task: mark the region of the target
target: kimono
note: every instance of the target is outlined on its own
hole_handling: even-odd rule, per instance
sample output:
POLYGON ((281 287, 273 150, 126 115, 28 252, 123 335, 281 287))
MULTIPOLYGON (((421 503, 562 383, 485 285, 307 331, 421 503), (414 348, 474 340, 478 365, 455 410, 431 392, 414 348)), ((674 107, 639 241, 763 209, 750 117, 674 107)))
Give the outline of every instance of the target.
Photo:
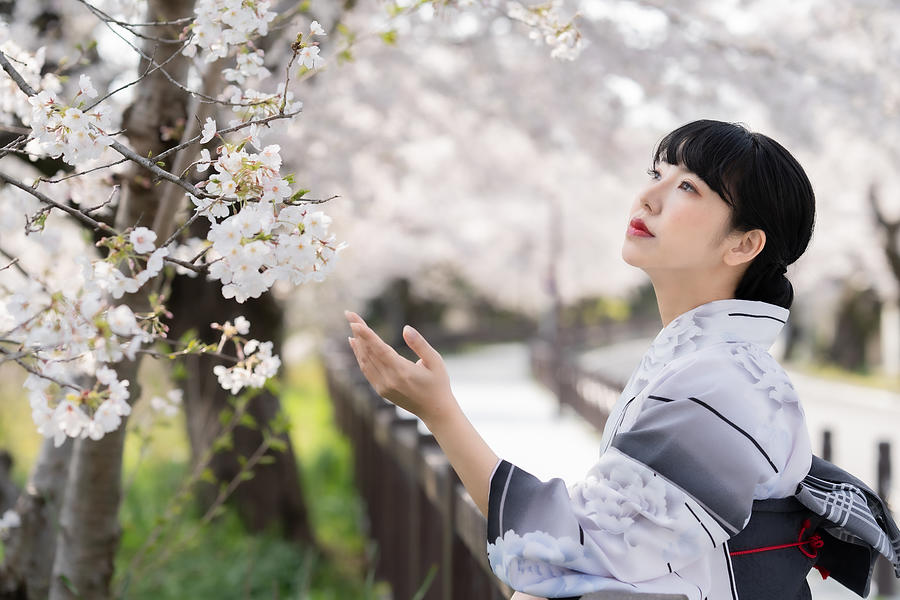
POLYGON ((604 427, 599 458, 583 479, 568 486, 559 478, 544 482, 501 458, 491 475, 487 531, 489 564, 496 575, 513 589, 548 598, 568 598, 603 590, 680 594, 692 600, 735 600, 739 596, 728 542, 748 524, 755 501, 793 496, 811 468, 812 453, 804 412, 787 374, 768 351, 787 320, 790 310, 767 302, 733 299, 711 301, 679 315, 660 331, 629 378, 604 427))

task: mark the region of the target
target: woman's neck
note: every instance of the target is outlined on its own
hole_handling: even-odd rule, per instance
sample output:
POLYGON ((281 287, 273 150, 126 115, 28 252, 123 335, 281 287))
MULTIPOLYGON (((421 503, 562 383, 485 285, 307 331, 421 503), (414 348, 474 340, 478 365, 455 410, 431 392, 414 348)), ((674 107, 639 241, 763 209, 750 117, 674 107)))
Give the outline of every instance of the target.
POLYGON ((701 278, 706 281, 695 281, 689 277, 680 276, 670 278, 650 277, 652 282, 657 300, 662 326, 666 327, 669 323, 681 314, 708 302, 725 299, 734 298, 735 285, 723 281, 718 285, 707 277, 701 278))

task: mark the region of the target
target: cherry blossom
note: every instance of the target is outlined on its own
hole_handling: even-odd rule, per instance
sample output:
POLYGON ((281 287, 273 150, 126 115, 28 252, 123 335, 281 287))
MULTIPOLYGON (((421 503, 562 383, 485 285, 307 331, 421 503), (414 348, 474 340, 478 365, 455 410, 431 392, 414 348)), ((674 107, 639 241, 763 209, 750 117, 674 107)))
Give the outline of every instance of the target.
POLYGON ((153 251, 155 247, 154 243, 157 237, 156 233, 145 227, 137 227, 130 233, 129 238, 134 248, 135 252, 144 253, 153 251))
POLYGON ((55 94, 45 89, 27 99, 31 107, 30 124, 33 130, 33 138, 26 147, 30 154, 39 155, 45 154, 54 157, 62 156, 65 162, 74 165, 100 157, 106 147, 113 143, 113 139, 107 134, 114 129, 109 113, 101 106, 96 106, 86 113, 77 107, 63 104, 55 94))
POLYGON ((21 519, 18 513, 11 509, 4 512, 2 516, 0 516, 0 534, 2 534, 13 528, 20 527, 21 525, 21 519))
POLYGON ((200 143, 206 143, 210 141, 215 135, 217 130, 217 126, 215 120, 211 118, 207 118, 202 129, 202 134, 200 139, 200 143))
POLYGON ((324 61, 319 55, 319 48, 316 46, 306 46, 300 50, 299 56, 303 65, 309 69, 316 69, 324 63, 324 61))
POLYGON ((183 401, 183 391, 180 389, 172 389, 166 393, 165 397, 155 396, 150 399, 151 408, 156 412, 160 413, 168 417, 174 417, 177 413, 183 401))
POLYGON ((268 34, 268 24, 278 15, 269 9, 272 3, 268 0, 200 0, 195 7, 196 19, 188 28, 191 35, 183 51, 186 56, 196 56, 199 49, 207 63, 228 56, 232 47, 242 45, 254 37, 268 34))

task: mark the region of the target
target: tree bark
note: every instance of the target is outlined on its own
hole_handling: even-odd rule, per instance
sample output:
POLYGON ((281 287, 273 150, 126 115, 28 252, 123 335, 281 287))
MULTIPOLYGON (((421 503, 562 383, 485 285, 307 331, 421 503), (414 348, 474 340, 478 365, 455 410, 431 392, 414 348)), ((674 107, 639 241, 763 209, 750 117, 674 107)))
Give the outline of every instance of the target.
MULTIPOLYGON (((105 599, 109 597, 109 586, 114 570, 114 560, 120 535, 118 514, 121 497, 121 476, 125 434, 127 420, 123 418, 122 426, 97 441, 88 438, 75 440, 71 465, 60 517, 60 524, 49 596, 50 600, 105 599)), ((120 378, 129 380, 133 399, 138 397, 140 391, 136 384, 137 362, 122 362, 117 369, 120 378)))
POLYGON ((24 490, 19 496, 14 509, 21 517, 21 526, 10 531, 9 537, 5 543, 5 560, 0 569, 0 600, 10 600, 17 598, 47 598, 49 593, 50 580, 56 549, 57 525, 60 509, 65 491, 73 445, 70 439, 57 449, 51 439, 45 439, 38 457, 24 490))
MULTIPOLYGON (((118 514, 121 497, 121 476, 126 424, 125 418, 119 428, 99 440, 81 439, 75 442, 71 467, 60 517, 60 525, 49 598, 53 600, 84 598, 103 600, 109 597, 109 590, 120 533, 118 514)), ((141 156, 162 151, 166 147, 161 135, 161 126, 173 127, 186 117, 187 95, 175 86, 158 70, 136 84, 136 101, 126 110, 123 124, 133 149, 141 156)), ((152 226, 157 207, 159 190, 143 168, 133 165, 125 181, 115 220, 118 229, 137 225, 152 226)), ((172 20, 191 15, 193 3, 179 0, 149 0, 147 21, 172 20)), ((131 404, 140 396, 136 380, 138 361, 123 361, 116 366, 119 379, 130 381, 131 404)), ((177 81, 185 82, 190 64, 189 58, 179 55, 166 65, 166 71, 177 81)), ((155 41, 146 40, 142 48, 145 55, 161 60, 177 49, 171 45, 159 50, 155 41)), ((136 313, 147 310, 147 300, 140 294, 125 297, 122 301, 136 313)), ((178 38, 178 26, 154 30, 158 37, 178 38)), ((147 60, 143 58, 138 71, 145 72, 147 60)))
POLYGON ((68 441, 57 449, 52 439, 45 439, 24 491, 19 496, 14 509, 22 520, 21 526, 11 530, 5 544, 5 560, 0 569, 0 599, 25 598, 46 598, 50 589, 50 575, 56 550, 57 522, 68 476, 70 459, 72 455, 72 442, 68 441))
MULTIPOLYGON (((274 526, 286 539, 312 543, 313 538, 298 472, 297 462, 289 438, 285 435, 280 438, 287 444, 284 452, 269 452, 274 462, 256 465, 253 479, 242 483, 236 490, 230 501, 250 531, 261 531, 274 526)), ((193 327, 197 328, 199 336, 207 342, 214 342, 216 337, 208 335, 210 322, 222 323, 242 314, 251 322, 251 336, 256 339, 273 341, 275 353, 280 353, 283 324, 282 309, 270 294, 238 304, 223 297, 218 287, 202 280, 185 278, 175 280, 169 304, 173 313, 170 334, 174 339, 193 327)), ((193 458, 196 463, 221 431, 219 415, 228 405, 229 393, 222 389, 212 371, 215 360, 207 356, 189 356, 186 363, 188 376, 179 383, 184 392, 186 417, 193 458)), ((230 481, 240 470, 239 456, 248 457, 261 445, 262 437, 258 430, 240 426, 234 430, 234 447, 230 450, 220 450, 209 465, 218 483, 230 481)), ((249 404, 248 411, 259 425, 264 426, 281 410, 280 399, 263 389, 249 404)), ((216 486, 201 484, 198 494, 203 505, 208 506, 215 496, 216 486)))

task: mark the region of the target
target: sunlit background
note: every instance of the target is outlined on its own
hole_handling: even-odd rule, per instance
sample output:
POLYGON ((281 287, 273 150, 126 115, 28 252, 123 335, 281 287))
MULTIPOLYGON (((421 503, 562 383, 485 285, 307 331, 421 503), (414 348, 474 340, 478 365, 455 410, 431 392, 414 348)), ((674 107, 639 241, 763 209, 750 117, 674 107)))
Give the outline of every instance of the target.
MULTIPOLYGON (((796 292, 789 322, 772 351, 788 369, 806 411, 814 452, 828 456, 896 503, 900 478, 887 476, 900 444, 900 251, 897 236, 900 216, 900 4, 891 0, 747 1, 580 0, 561 3, 558 11, 577 25, 584 47, 575 60, 553 58, 549 46, 497 6, 396 3, 313 0, 308 8, 330 31, 321 44, 327 67, 291 87, 304 106, 299 119, 277 122, 265 141, 280 144, 287 168, 312 198, 339 196, 323 205, 338 239, 349 243, 327 281, 276 290, 286 326, 282 357, 290 376, 282 399, 296 425, 293 435, 316 533, 326 550, 325 571, 284 549, 259 560, 291 562, 284 589, 314 588, 311 597, 329 598, 333 581, 364 576, 372 561, 364 505, 352 460, 354 437, 336 433, 318 351, 329 343, 346 346, 345 308, 359 312, 392 344, 406 322, 416 326, 448 360, 455 391, 492 446, 540 475, 575 477, 596 459, 598 432, 580 412, 556 408, 564 385, 541 370, 547 347, 585 383, 569 393, 608 409, 596 381, 624 381, 661 325, 649 279, 619 256, 631 203, 645 182, 652 150, 663 134, 699 117, 738 122, 777 139, 797 157, 812 181, 817 201, 816 227, 808 252, 787 270, 796 292), (532 407, 534 420, 516 428, 497 407, 532 407), (570 445, 535 448, 528 435, 556 430, 570 445), (356 39, 342 58, 348 38, 334 29, 337 19, 356 39)), ((74 2, 57 8, 69 27, 97 40, 97 59, 87 70, 110 89, 134 77, 136 57, 74 2)), ((15 478, 21 486, 38 445, 36 436, 11 423, 27 416, 27 401, 14 396, 21 374, 5 366, 0 442, 15 457, 15 478)), ((180 419, 146 445, 154 481, 176 481, 188 453, 180 419)), ((228 521, 215 540, 197 543, 212 570, 216 549, 253 554, 236 522, 228 521)), ((22 36, 47 3, 16 2, 10 26, 22 36)), ((139 533, 150 527, 152 509, 130 496, 122 517, 139 533)), ((836 583, 811 580, 816 598, 854 598, 836 583)), ((266 47, 274 71, 284 68, 291 36, 266 47)), ((185 588, 175 574, 144 597, 177 597, 185 588)), ((140 473, 144 444, 133 441, 125 471, 140 473)), ((146 366, 147 395, 164 392, 157 366, 146 366)), ((147 477, 134 479, 134 494, 165 496, 167 492, 141 486, 147 477)), ((123 545, 125 556, 139 543, 135 532, 123 545)), ((57 60, 64 51, 50 46, 48 56, 57 60)), ((121 110, 134 98, 118 95, 121 110)), ((249 574, 260 567, 240 562, 249 574)))

